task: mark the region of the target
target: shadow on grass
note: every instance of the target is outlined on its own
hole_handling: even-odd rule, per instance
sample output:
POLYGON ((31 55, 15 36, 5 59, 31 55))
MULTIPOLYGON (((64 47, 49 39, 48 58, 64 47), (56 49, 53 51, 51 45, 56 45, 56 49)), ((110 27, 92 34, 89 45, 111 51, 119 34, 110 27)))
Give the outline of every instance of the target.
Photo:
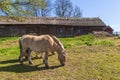
POLYGON ((12 60, 0 61, 0 64, 5 64, 10 63, 14 63, 18 62, 18 59, 12 59, 12 60))
MULTIPOLYGON (((11 72, 19 73, 30 72, 35 71, 48 70, 48 69, 44 67, 41 67, 39 66, 44 64, 32 65, 26 64, 22 64, 22 65, 18 63, 18 59, 14 59, 12 60, 0 61, 1 66, 3 64, 11 63, 11 65, 2 67, 0 67, 0 71, 11 72), (13 62, 13 66, 12 64, 13 62)), ((49 69, 53 69, 58 68, 63 66, 59 65, 56 65, 58 66, 50 66, 49 69)))
MULTIPOLYGON (((19 59, 12 59, 12 60, 0 61, 0 65, 1 64, 14 63, 19 62, 19 59)), ((41 57, 33 57, 32 60, 39 59, 44 59, 41 57)), ((23 61, 29 61, 27 59, 23 59, 23 61)), ((50 54, 47 56, 52 56, 54 54, 50 54)))

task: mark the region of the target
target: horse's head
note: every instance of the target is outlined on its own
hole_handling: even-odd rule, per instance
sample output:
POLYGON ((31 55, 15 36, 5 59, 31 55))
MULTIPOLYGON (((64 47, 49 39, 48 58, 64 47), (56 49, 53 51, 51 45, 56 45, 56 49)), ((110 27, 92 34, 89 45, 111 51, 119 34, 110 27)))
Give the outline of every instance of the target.
POLYGON ((59 54, 58 58, 62 66, 64 66, 66 61, 66 51, 65 50, 60 53, 59 54))
POLYGON ((52 38, 55 44, 54 48, 57 52, 58 54, 58 58, 62 66, 66 65, 65 64, 66 58, 66 52, 63 45, 59 40, 58 38, 52 35, 50 35, 52 38))

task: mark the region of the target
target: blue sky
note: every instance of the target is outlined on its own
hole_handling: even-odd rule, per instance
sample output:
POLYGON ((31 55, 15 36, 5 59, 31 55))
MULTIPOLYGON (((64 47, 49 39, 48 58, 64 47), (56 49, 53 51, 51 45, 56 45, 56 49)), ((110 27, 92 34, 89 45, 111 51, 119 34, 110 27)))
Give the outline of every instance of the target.
POLYGON ((82 11, 83 17, 97 17, 101 18, 106 25, 110 25, 114 30, 115 31, 120 31, 120 0, 71 0, 72 3, 73 1, 73 5, 76 5, 80 7, 82 11))

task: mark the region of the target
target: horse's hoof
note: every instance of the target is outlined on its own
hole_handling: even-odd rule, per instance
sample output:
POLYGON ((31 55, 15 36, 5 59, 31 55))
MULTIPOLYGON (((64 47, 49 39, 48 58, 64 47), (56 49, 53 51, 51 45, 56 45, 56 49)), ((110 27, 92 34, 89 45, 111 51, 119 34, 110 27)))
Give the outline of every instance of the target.
POLYGON ((29 64, 33 65, 33 62, 29 62, 29 64))
POLYGON ((49 69, 49 66, 45 66, 46 69, 49 69))
POLYGON ((65 66, 65 64, 60 64, 63 66, 65 66))
POLYGON ((45 65, 45 68, 49 69, 49 65, 45 65))
POLYGON ((45 64, 45 60, 43 60, 43 64, 45 64))
POLYGON ((23 62, 20 62, 20 65, 23 65, 23 62))
POLYGON ((23 65, 23 61, 20 61, 20 64, 23 65))

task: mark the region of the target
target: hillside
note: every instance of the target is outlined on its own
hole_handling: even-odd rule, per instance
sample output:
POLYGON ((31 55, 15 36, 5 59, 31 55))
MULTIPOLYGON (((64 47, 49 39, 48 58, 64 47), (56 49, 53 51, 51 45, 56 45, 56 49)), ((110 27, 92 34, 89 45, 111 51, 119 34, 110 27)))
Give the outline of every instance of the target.
POLYGON ((59 38, 65 47, 67 52, 67 58, 66 65, 63 67, 61 67, 59 62, 57 59, 57 54, 50 56, 49 57, 49 62, 50 68, 48 69, 46 69, 42 63, 42 58, 38 59, 34 58, 35 54, 33 52, 32 59, 35 65, 30 65, 29 66, 28 61, 24 61, 24 65, 20 65, 18 61, 19 52, 18 39, 20 38, 16 37, 6 37, 0 38, 0 79, 3 80, 99 80, 119 80, 120 78, 120 39, 119 39, 116 37, 94 37, 91 35, 86 35, 84 36, 68 38, 59 38))

